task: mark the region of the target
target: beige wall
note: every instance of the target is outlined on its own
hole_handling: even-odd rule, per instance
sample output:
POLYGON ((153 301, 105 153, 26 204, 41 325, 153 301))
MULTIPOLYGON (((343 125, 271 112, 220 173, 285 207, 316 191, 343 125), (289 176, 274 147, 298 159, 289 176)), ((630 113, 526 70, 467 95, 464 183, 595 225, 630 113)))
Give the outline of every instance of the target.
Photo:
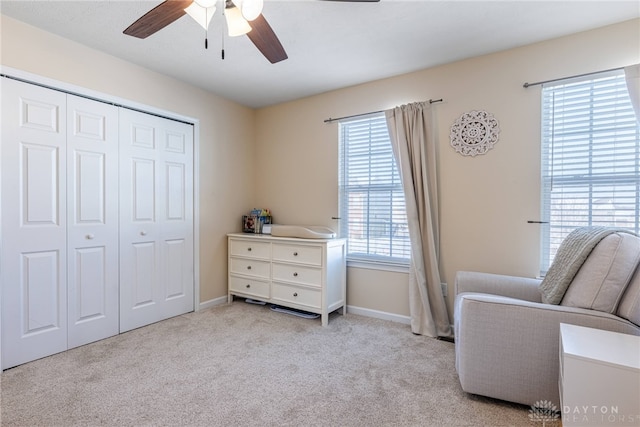
MULTIPOLYGON (((256 205, 272 208, 277 223, 314 224, 337 227, 337 222, 329 218, 337 214, 337 171, 338 145, 337 124, 324 124, 323 119, 385 109, 408 102, 443 98, 444 102, 433 105, 437 120, 440 149, 441 223, 441 259, 443 278, 449 285, 448 306, 452 309, 453 283, 455 271, 465 269, 536 277, 539 271, 539 226, 526 221, 540 219, 539 186, 540 162, 540 87, 522 88, 525 83, 608 69, 640 62, 640 19, 528 46, 436 67, 397 77, 369 83, 259 110, 256 117, 256 170, 259 180, 256 205), (460 156, 449 145, 449 127, 461 114, 471 110, 485 110, 493 114, 500 123, 500 138, 494 149, 474 158, 460 156)), ((408 316, 406 274, 371 271, 349 268, 348 304, 408 316)))
MULTIPOLYGON (((337 185, 337 124, 324 124, 323 119, 389 108, 407 102, 444 98, 444 103, 434 104, 440 136, 442 261, 443 279, 449 283, 449 306, 451 306, 454 271, 466 269, 531 276, 538 274, 539 248, 538 226, 525 223, 539 218, 539 88, 522 89, 522 83, 606 69, 640 62, 640 19, 547 42, 420 71, 254 111, 194 87, 2 16, 0 64, 200 120, 200 297, 203 302, 226 295, 226 232, 239 230, 239 216, 254 206, 271 207, 278 223, 326 225, 337 228, 337 185), (453 120, 472 109, 488 110, 500 121, 501 137, 495 148, 485 155, 467 159, 455 153, 449 145, 448 132, 453 120)), ((353 306, 408 316, 406 274, 350 268, 348 274, 348 303, 353 306)))
POLYGON ((200 302, 226 295, 227 284, 226 271, 226 233, 239 230, 239 215, 252 207, 253 157, 253 131, 254 111, 171 78, 153 72, 27 25, 2 15, 1 26, 1 65, 63 82, 200 120, 200 156, 199 160, 200 204, 200 302))

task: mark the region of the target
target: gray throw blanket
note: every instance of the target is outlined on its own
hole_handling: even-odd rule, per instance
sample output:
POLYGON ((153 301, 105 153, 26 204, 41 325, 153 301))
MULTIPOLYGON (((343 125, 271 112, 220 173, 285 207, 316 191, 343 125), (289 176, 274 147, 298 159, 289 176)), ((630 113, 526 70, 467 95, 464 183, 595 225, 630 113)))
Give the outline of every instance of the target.
POLYGON ((542 298, 545 303, 554 304, 559 304, 570 284, 588 256, 598 243, 607 236, 613 233, 622 232, 632 234, 636 234, 627 230, 605 227, 579 227, 569 233, 560 245, 552 264, 546 274, 539 288, 542 294, 542 298))

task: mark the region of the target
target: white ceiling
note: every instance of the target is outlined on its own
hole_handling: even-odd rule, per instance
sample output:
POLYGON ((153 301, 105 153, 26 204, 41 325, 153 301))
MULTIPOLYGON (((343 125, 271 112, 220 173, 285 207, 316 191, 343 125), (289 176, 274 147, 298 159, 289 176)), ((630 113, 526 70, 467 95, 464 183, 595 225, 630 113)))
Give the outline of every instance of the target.
POLYGON ((223 34, 222 0, 218 2, 218 9, 209 30, 209 50, 204 49, 204 30, 186 15, 159 32, 143 40, 124 35, 122 30, 161 1, 136 0, 114 1, 87 0, 83 1, 9 1, 1 0, 0 13, 202 88, 247 106, 257 108, 480 55, 498 51, 640 17, 639 0, 493 1, 382 0, 378 3, 349 3, 314 0, 265 0, 263 14, 276 32, 290 59, 271 65, 245 36, 230 38, 223 34), (225 60, 220 58, 224 38, 225 60))

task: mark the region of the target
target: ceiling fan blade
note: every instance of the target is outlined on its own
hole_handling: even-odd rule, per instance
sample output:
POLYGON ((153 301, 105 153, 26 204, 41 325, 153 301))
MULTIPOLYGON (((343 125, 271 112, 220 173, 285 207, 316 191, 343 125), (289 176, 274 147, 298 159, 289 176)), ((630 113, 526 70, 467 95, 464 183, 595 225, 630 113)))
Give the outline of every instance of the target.
POLYGON ((247 35, 258 49, 272 64, 287 59, 288 57, 283 47, 275 33, 262 14, 260 14, 257 18, 249 23, 252 29, 247 35))
POLYGON ((123 31, 124 34, 143 39, 155 33, 184 15, 186 12, 183 10, 188 7, 194 0, 166 0, 145 14, 123 31))

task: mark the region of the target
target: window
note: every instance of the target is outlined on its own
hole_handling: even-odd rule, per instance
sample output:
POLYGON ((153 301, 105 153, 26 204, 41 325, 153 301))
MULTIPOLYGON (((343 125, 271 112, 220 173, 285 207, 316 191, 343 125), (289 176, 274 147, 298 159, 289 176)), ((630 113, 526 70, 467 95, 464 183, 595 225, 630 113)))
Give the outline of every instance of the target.
POLYGON ((542 219, 549 223, 542 228, 542 273, 548 269, 561 242, 571 230, 580 226, 614 226, 638 232, 640 211, 640 128, 634 114, 627 90, 623 70, 557 82, 542 89, 542 219))
POLYGON ((410 245, 403 188, 394 157, 384 114, 376 114, 352 120, 340 122, 340 208, 341 224, 340 235, 347 238, 347 257, 352 260, 408 263, 410 255, 410 245))

